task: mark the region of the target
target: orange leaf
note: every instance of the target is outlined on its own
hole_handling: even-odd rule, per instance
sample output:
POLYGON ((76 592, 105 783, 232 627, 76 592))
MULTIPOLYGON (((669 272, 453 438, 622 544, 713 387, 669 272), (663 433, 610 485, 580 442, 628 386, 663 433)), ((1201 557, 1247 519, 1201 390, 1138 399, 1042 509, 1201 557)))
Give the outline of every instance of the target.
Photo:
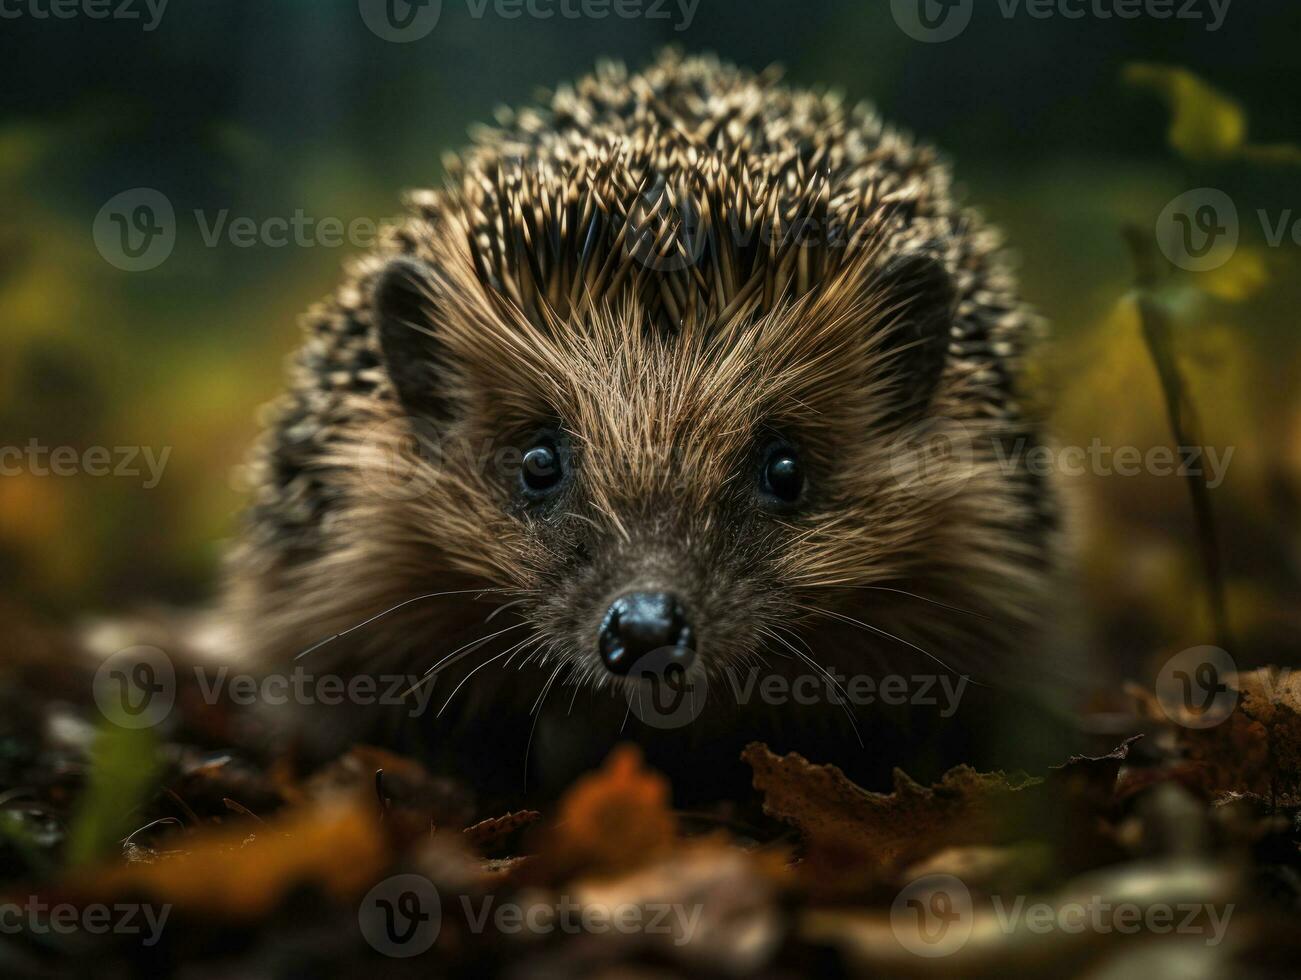
POLYGON ((341 899, 355 896, 371 884, 386 864, 387 850, 372 809, 358 804, 335 804, 285 815, 250 834, 249 826, 198 835, 190 849, 152 862, 111 866, 71 888, 78 895, 100 897, 139 894, 189 910, 230 918, 249 918, 266 914, 294 886, 308 882, 341 899))
POLYGON ((623 871, 638 867, 670 850, 677 836, 677 820, 669 806, 669 783, 661 776, 643 768, 640 752, 632 746, 620 746, 613 751, 602 769, 577 781, 560 804, 559 818, 551 832, 546 858, 559 869, 582 870, 598 874, 623 871))

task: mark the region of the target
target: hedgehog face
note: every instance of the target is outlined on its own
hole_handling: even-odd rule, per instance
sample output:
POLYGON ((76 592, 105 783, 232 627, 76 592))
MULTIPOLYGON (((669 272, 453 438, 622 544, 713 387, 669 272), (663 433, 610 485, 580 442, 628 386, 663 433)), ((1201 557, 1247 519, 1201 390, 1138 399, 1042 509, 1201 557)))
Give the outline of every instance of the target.
MULTIPOLYGON (((932 150, 832 94, 786 88, 777 76, 668 52, 639 73, 611 64, 519 112, 504 111, 446 166, 443 186, 411 194, 409 212, 307 318, 308 336, 251 471, 258 494, 230 576, 229 618, 249 654, 276 661, 311 647, 346 669, 463 672, 467 722, 489 706, 510 712, 539 693, 501 668, 540 660, 569 682, 624 687, 641 656, 712 672, 753 657, 761 671, 822 665, 851 673, 941 663, 984 680, 1024 676, 1045 652, 1039 631, 1057 567, 1054 493, 1023 465, 1040 434, 1012 389, 1033 321, 1001 256, 999 234, 954 200, 949 172, 932 150)), ((475 726, 472 760, 490 756, 475 726)))
POLYGON ((866 249, 841 277, 770 307, 664 330, 631 292, 601 304, 529 317, 448 258, 438 264, 393 259, 375 279, 373 294, 382 348, 404 420, 433 433, 438 459, 423 463, 425 492, 353 522, 373 536, 387 522, 409 555, 412 537, 428 542, 431 566, 449 565, 467 577, 519 592, 521 614, 543 646, 583 666, 595 678, 627 674, 643 658, 713 667, 753 657, 803 620, 818 591, 888 578, 906 564, 918 532, 941 517, 898 491, 886 455, 900 428, 927 415, 940 387, 952 297, 943 267, 924 253, 882 264, 866 249))

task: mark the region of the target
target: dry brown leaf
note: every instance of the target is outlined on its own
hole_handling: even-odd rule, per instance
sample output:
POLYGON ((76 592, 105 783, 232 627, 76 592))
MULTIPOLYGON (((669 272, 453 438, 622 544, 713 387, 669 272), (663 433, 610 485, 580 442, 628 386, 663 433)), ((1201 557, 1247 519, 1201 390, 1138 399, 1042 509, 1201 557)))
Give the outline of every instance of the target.
POLYGON ((250 832, 249 826, 195 835, 188 850, 167 853, 155 862, 115 865, 81 877, 66 893, 91 900, 141 894, 189 910, 228 919, 247 919, 268 913, 296 885, 312 883, 334 897, 350 898, 365 891, 385 867, 389 851, 373 810, 358 803, 336 803, 288 813, 250 832))
POLYGON ((677 820, 670 807, 670 786, 663 777, 642 767, 641 753, 634 747, 626 745, 614 749, 602 769, 577 781, 560 803, 557 821, 548 834, 541 853, 543 867, 562 874, 584 872, 597 875, 624 872, 646 864, 671 850, 677 838, 677 820))
POLYGON ((1118 771, 1134 739, 1130 739, 1105 757, 1074 757, 1042 779, 1016 774, 978 772, 966 766, 954 767, 932 787, 924 787, 896 769, 892 794, 868 792, 852 782, 835 766, 814 765, 795 753, 779 757, 762 744, 751 744, 742 756, 754 769, 754 785, 765 794, 764 811, 801 829, 807 843, 805 864, 809 883, 818 892, 842 894, 868 889, 892 878, 905 866, 924 860, 944 848, 983 844, 1002 844, 1026 838, 1057 840, 1068 861, 1106 861, 1109 851, 1099 818, 1112 806, 1118 771))
POLYGON ((843 876, 846 868, 858 869, 854 877, 864 883, 891 878, 896 871, 945 847, 990 842, 1001 837, 1002 816, 1010 797, 1041 781, 1002 773, 983 774, 963 765, 948 772, 933 788, 923 787, 896 769, 892 794, 868 792, 850 781, 837 767, 814 765, 795 753, 777 757, 763 744, 753 743, 742 754, 754 771, 754 786, 764 793, 764 812, 798 826, 808 843, 808 863, 820 873, 843 876))
POLYGON ((518 836, 519 832, 535 824, 542 814, 532 810, 521 810, 481 821, 465 829, 463 833, 466 843, 482 854, 490 854, 499 850, 508 841, 518 836))
POLYGON ((1183 728, 1178 735, 1190 758, 1200 765, 1207 791, 1213 794, 1246 793, 1267 799, 1294 799, 1301 794, 1301 673, 1287 668, 1270 667, 1236 675, 1232 685, 1240 692, 1237 707, 1221 725, 1205 729, 1183 728))
POLYGON ((1225 682, 1237 693, 1234 708, 1222 722, 1211 727, 1197 727, 1181 714, 1170 718, 1156 697, 1147 689, 1131 683, 1124 687, 1140 717, 1159 726, 1170 749, 1187 760, 1182 766, 1168 766, 1155 777, 1143 781, 1142 774, 1132 774, 1125 779, 1127 784, 1173 779, 1205 797, 1245 795, 1273 802, 1301 801, 1301 674, 1291 668, 1270 667, 1235 674, 1225 682))

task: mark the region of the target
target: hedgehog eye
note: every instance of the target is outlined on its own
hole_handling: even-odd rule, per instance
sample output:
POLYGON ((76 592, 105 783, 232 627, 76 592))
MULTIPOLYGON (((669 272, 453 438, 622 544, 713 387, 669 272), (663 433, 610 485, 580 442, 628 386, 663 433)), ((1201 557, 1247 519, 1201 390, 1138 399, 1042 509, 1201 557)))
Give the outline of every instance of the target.
POLYGON ((770 448, 766 453, 760 475, 760 489, 767 498, 779 504, 792 504, 798 500, 803 490, 805 483, 804 470, 795 448, 782 444, 770 448))
POLYGON ((521 490, 528 499, 540 500, 549 496, 559 488, 564 476, 564 462, 560 450, 553 439, 543 438, 524 453, 520 473, 521 490))

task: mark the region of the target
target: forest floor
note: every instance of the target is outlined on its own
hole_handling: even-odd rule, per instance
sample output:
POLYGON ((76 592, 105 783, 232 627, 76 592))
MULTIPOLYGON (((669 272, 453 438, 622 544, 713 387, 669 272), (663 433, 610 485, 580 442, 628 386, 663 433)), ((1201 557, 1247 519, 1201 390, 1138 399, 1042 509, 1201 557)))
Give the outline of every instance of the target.
POLYGON ((930 787, 899 773, 892 793, 867 793, 830 766, 752 744, 753 796, 707 813, 676 811, 671 786, 629 747, 614 750, 603 769, 578 781, 550 813, 527 811, 469 818, 459 789, 413 760, 363 745, 310 772, 276 749, 248 711, 180 689, 167 727, 131 727, 106 721, 94 697, 95 665, 59 634, 18 627, 0 691, 0 970, 10 976, 345 976, 364 970, 392 976, 916 976, 1261 977, 1294 975, 1301 942, 1295 919, 1301 907, 1301 682, 1287 671, 1263 670, 1229 679, 1222 718, 1184 716, 1139 687, 1127 690, 1129 734, 1099 758, 1069 758, 1048 772, 1009 775, 958 768, 930 787))

